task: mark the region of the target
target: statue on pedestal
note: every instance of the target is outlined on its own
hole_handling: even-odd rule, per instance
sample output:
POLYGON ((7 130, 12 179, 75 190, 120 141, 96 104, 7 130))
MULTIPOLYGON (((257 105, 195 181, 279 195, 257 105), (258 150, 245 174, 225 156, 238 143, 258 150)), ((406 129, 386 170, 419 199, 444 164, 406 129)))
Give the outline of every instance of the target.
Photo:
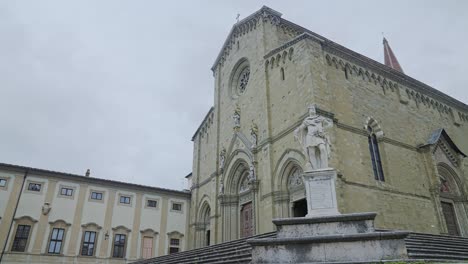
POLYGON ((311 105, 309 108, 309 115, 295 131, 295 139, 298 140, 307 159, 306 170, 314 170, 328 168, 328 159, 330 156, 330 141, 328 136, 323 129, 332 126, 332 121, 322 116, 317 115, 315 105, 311 105))

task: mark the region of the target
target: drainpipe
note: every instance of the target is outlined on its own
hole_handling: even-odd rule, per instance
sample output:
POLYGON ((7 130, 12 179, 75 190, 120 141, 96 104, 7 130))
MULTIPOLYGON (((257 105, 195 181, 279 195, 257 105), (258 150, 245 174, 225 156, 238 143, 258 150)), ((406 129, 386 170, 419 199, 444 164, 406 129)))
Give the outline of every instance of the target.
POLYGON ((29 172, 29 169, 26 169, 20 191, 15 207, 14 211, 10 224, 5 242, 3 247, 2 252, 0 256, 0 263, 2 263, 2 259, 5 251, 6 249, 7 243, 9 239, 10 234, 13 224, 16 213, 20 200, 24 186, 25 182, 29 172))

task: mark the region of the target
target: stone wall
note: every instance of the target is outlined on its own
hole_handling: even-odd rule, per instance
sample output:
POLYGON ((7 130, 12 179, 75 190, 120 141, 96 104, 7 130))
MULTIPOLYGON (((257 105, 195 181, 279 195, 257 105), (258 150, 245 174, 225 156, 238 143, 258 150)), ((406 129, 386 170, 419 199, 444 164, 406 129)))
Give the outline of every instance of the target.
MULTIPOLYGON (((307 114, 307 106, 313 103, 318 105, 319 113, 333 119, 334 123, 330 133, 333 146, 330 165, 339 171, 338 194, 339 209, 344 213, 350 212, 375 211, 379 213, 376 222, 378 228, 408 229, 421 232, 444 233, 444 221, 440 213, 440 203, 437 192, 439 184, 435 160, 432 154, 435 147, 421 148, 435 129, 443 128, 463 153, 468 153, 468 121, 463 120, 468 112, 468 108, 463 104, 387 67, 310 33, 298 35, 299 28, 292 29, 291 23, 273 16, 262 16, 259 20, 255 14, 247 18, 249 26, 245 27, 242 21, 233 29, 221 54, 214 66, 215 94, 213 122, 208 141, 199 132, 194 136, 194 145, 198 154, 194 158, 194 181, 191 220, 191 235, 195 235, 198 212, 204 199, 209 202, 215 228, 211 241, 219 242, 236 238, 239 223, 229 218, 236 218, 241 205, 234 192, 241 179, 235 179, 236 162, 244 162, 255 167, 258 184, 254 197, 255 233, 271 232, 274 228, 271 222, 273 218, 290 216, 291 201, 287 189, 284 168, 292 162, 302 167, 304 160, 299 144, 295 142, 293 132, 307 114), (379 130, 379 143, 385 178, 385 183, 374 179, 365 126, 370 124, 379 130), (233 94, 232 79, 237 66, 246 59, 250 66, 250 78, 245 92, 240 95, 233 94), (254 123, 258 128, 258 145, 252 148, 251 129, 254 123), (224 169, 219 168, 219 155, 222 149, 227 149, 224 169), (220 194, 221 182, 229 195, 230 211, 224 211, 227 194, 220 194), (240 109, 240 127, 234 128, 233 115, 236 109, 240 109), (229 228, 223 227, 226 222, 232 223, 229 228)), ((465 198, 468 193, 468 183, 465 160, 456 169, 465 198)), ((467 225, 467 220, 461 219, 460 224, 467 225)), ((465 214, 468 206, 464 201, 465 214)))

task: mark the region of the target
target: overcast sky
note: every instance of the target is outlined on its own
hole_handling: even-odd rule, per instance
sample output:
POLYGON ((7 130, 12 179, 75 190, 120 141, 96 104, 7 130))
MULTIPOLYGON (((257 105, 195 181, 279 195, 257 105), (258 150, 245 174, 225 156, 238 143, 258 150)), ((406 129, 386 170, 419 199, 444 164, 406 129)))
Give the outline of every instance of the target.
POLYGON ((265 1, 117 1, 63 1, 36 1, 2 0, 0 7, 0 162, 80 174, 91 168, 92 176, 96 177, 182 190, 184 176, 191 172, 193 147, 191 138, 206 113, 213 104, 213 77, 210 69, 239 12, 242 19, 265 5, 283 13, 283 17, 375 60, 383 62, 382 32, 384 32, 405 73, 464 102, 468 103, 468 47, 468 1, 265 1))

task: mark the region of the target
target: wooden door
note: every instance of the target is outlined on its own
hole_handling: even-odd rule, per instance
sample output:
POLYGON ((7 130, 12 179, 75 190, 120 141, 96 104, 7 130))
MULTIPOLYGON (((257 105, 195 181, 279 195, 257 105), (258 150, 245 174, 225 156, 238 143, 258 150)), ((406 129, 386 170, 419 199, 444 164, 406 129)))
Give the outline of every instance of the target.
POLYGON ((442 207, 442 209, 446 223, 448 232, 449 235, 460 236, 456 219, 454 208, 452 203, 442 202, 441 201, 442 207))
POLYGON ((252 209, 252 202, 245 204, 242 206, 241 213, 241 237, 248 237, 253 235, 253 228, 252 209))
POLYGON ((152 253, 153 251, 153 238, 151 237, 144 237, 143 240, 143 258, 146 259, 153 257, 152 253))

